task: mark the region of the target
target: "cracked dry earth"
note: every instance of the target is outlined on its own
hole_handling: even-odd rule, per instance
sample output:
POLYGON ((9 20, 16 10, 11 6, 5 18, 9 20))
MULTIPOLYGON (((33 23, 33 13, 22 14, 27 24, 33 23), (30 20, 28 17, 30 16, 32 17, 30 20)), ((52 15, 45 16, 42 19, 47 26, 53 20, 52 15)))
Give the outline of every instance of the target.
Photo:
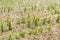
MULTIPOLYGON (((19 1, 17 0, 13 7, 14 7, 13 10, 14 11, 11 10, 10 12, 4 11, 6 12, 2 11, 4 12, 0 12, 0 17, 4 23, 4 30, 5 30, 2 34, 1 31, 1 27, 0 30, 0 40, 8 40, 8 36, 10 32, 11 32, 13 37, 12 36, 12 40, 60 40, 60 29, 58 27, 60 24, 60 23, 57 23, 56 20, 58 16, 58 14, 54 14, 54 10, 50 10, 50 11, 47 10, 47 6, 51 3, 56 3, 58 5, 57 8, 60 12, 60 5, 59 7, 60 2, 59 4, 60 0, 49 0, 51 1, 47 0, 49 1, 45 0, 41 1, 43 0, 35 0, 35 4, 37 4, 38 7, 39 3, 42 3, 44 6, 44 10, 42 11, 43 10, 38 11, 39 8, 38 8, 34 11, 30 8, 33 6, 29 7, 27 5, 27 9, 25 13, 23 9, 24 5, 23 4, 23 8, 22 6, 20 10, 19 5, 17 5, 19 1), (37 28, 38 30, 41 26, 44 18, 46 17, 48 21, 48 18, 52 19, 49 21, 52 21, 48 24, 47 22, 45 25, 43 25, 44 28, 43 33, 36 35, 28 35, 29 30, 32 29, 33 31, 34 27, 34 23, 32 22, 33 20, 33 15, 36 14, 39 18, 39 22, 37 28), (15 39, 15 34, 20 32, 21 31, 25 31, 26 33, 24 38, 19 37, 18 39, 15 39), (8 28, 6 21, 6 20, 8 16, 9 15, 10 20, 11 18, 11 22, 12 30, 10 31, 8 28), (27 21, 28 13, 30 13, 31 17, 31 26, 30 27, 32 28, 28 28, 27 25, 27 21), (23 16, 25 19, 25 23, 23 24, 24 23, 16 24, 17 20, 16 22, 17 18, 20 18, 20 20, 23 16), (50 32, 49 30, 48 32, 48 26, 52 27, 51 28, 50 32)), ((31 4, 32 6, 34 3, 31 4)), ((28 0, 27 1, 28 2, 30 3, 28 0)), ((34 0, 30 0, 33 1, 34 2, 34 0)), ((21 19, 20 21, 22 21, 21 19)), ((12 3, 12 5, 13 5, 13 4, 12 3)), ((29 4, 28 3, 28 5, 29 5, 29 4)), ((24 1, 24 0, 23 0, 23 1, 24 1)), ((25 1, 26 2, 26 0, 25 1)))

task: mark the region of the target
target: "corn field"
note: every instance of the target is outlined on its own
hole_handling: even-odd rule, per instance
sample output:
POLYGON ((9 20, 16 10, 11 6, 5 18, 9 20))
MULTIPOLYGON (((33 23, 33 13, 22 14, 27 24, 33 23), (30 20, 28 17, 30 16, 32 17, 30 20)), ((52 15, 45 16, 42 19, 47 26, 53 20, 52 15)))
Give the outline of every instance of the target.
POLYGON ((0 0, 0 40, 60 40, 60 0, 0 0))

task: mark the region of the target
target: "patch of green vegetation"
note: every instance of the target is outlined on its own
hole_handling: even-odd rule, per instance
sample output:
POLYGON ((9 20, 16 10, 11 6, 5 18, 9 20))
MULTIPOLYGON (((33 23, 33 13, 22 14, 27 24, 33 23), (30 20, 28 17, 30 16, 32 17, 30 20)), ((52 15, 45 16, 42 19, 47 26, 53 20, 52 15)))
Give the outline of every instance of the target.
POLYGON ((39 31, 39 33, 43 33, 44 27, 42 26, 40 26, 39 31))
POLYGON ((19 34, 16 34, 15 37, 17 40, 19 38, 19 34))
POLYGON ((27 33, 30 35, 38 35, 38 31, 37 27, 34 27, 33 31, 32 29, 27 33))
POLYGON ((8 38, 8 40, 12 40, 12 33, 9 33, 8 38))
POLYGON ((29 28, 31 24, 30 25, 31 20, 30 17, 30 13, 28 13, 27 24, 29 28))
POLYGON ((31 28, 28 33, 30 35, 34 34, 33 33, 33 30, 31 28))
POLYGON ((55 14, 58 14, 59 16, 60 12, 60 11, 56 9, 55 12, 55 14))
POLYGON ((48 28, 48 31, 52 30, 51 29, 50 25, 48 28))
POLYGON ((27 8, 25 6, 24 8, 24 12, 26 12, 27 8))
POLYGON ((58 15, 56 22, 59 23, 60 21, 60 15, 58 15))
POLYGON ((6 8, 8 11, 9 12, 14 9, 13 8, 11 5, 7 5, 6 8))
POLYGON ((25 23, 25 19, 26 18, 22 17, 22 23, 25 23))
POLYGON ((50 17, 47 21, 48 25, 49 24, 51 20, 50 17))
POLYGON ((39 19, 37 15, 35 13, 33 17, 35 17, 33 19, 33 23, 34 21, 35 26, 38 26, 39 19))
POLYGON ((52 3, 53 4, 49 4, 48 9, 49 10, 55 10, 56 8, 56 4, 52 3))
POLYGON ((29 28, 31 24, 30 23, 30 19, 28 19, 27 24, 29 28))
POLYGON ((16 22, 17 20, 17 24, 20 24, 20 18, 17 18, 16 22))
POLYGON ((35 6, 32 6, 32 10, 35 11, 37 9, 37 5, 33 5, 35 6))
POLYGON ((43 21, 43 25, 45 25, 47 18, 44 18, 43 21))
POLYGON ((9 30, 12 30, 11 23, 11 19, 7 17, 7 25, 9 28, 9 30))
POLYGON ((38 34, 38 30, 36 26, 35 26, 33 30, 33 34, 36 35, 38 34))
POLYGON ((4 29, 3 22, 0 18, 0 22, 1 32, 4 32, 4 29))
POLYGON ((26 32, 23 31, 19 33, 20 37, 23 37, 24 39, 25 35, 26 32))

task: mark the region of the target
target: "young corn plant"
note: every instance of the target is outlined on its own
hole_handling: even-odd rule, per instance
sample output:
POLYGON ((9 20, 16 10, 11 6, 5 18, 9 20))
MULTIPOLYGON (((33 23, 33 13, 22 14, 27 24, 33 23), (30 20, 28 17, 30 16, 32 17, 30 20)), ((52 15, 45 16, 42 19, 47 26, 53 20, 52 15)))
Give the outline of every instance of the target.
POLYGON ((4 31, 3 21, 1 19, 0 22, 1 32, 5 32, 4 31))
POLYGON ((12 40, 12 33, 9 33, 8 38, 8 40, 12 40))
POLYGON ((39 33, 43 33, 44 27, 42 25, 39 29, 39 33))
POLYGON ((55 4, 51 4, 48 6, 48 10, 54 9, 55 10, 56 9, 56 5, 55 4))
POLYGON ((29 28, 31 24, 30 23, 31 19, 30 18, 30 13, 28 13, 28 17, 27 24, 29 28))
POLYGON ((36 27, 37 26, 38 26, 39 19, 35 14, 34 17, 33 21, 36 27))
POLYGON ((28 33, 30 35, 34 34, 33 33, 33 30, 31 28, 28 33))
POLYGON ((34 26, 33 35, 37 35, 38 34, 38 30, 36 26, 35 28, 34 26))
POLYGON ((48 30, 50 33, 51 28, 49 25, 48 30))
POLYGON ((30 17, 30 13, 28 13, 28 18, 26 19, 30 19, 31 15, 30 17))
POLYGON ((43 25, 45 25, 47 18, 44 18, 43 21, 43 25))
POLYGON ((60 28, 60 23, 58 26, 59 30, 60 28))
POLYGON ((30 19, 28 19, 27 24, 29 28, 31 24, 30 23, 30 19))
POLYGON ((25 19, 26 18, 22 17, 22 23, 25 23, 25 19))
POLYGON ((14 9, 13 8, 12 6, 7 4, 6 7, 8 12, 9 12, 14 9))
POLYGON ((60 21, 60 15, 58 15, 56 22, 59 23, 60 21))
POLYGON ((37 27, 34 27, 33 31, 32 29, 27 33, 30 35, 38 35, 38 31, 37 27))
POLYGON ((25 6, 24 8, 24 12, 26 12, 27 8, 25 6))
POLYGON ((9 28, 9 30, 12 30, 11 23, 11 22, 10 18, 7 18, 7 25, 9 28))
POLYGON ((20 18, 17 18, 17 24, 20 24, 20 18))
POLYGON ((37 7, 35 4, 32 8, 33 12, 34 11, 38 8, 37 7))
POLYGON ((23 32, 23 31, 19 33, 20 37, 24 37, 23 38, 25 37, 25 33, 27 32, 23 32))
POLYGON ((17 40, 19 38, 19 34, 16 34, 15 37, 17 40))
POLYGON ((60 12, 60 11, 56 9, 55 10, 55 14, 58 14, 59 16, 60 12))
POLYGON ((51 19, 49 18, 47 22, 49 24, 51 19))

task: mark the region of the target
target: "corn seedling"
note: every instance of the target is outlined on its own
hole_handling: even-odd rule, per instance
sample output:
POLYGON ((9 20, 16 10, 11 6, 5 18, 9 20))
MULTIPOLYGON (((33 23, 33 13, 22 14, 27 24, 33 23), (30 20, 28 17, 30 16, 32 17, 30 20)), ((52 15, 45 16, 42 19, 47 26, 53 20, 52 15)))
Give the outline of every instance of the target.
POLYGON ((32 29, 31 29, 28 34, 31 35, 37 35, 38 34, 38 30, 37 27, 34 27, 33 31, 32 29))
POLYGON ((38 34, 38 30, 37 27, 34 27, 33 34, 36 35, 38 34))
POLYGON ((25 19, 26 18, 22 17, 22 23, 25 23, 25 19))
POLYGON ((9 13, 11 10, 13 10, 13 7, 7 3, 6 4, 6 8, 9 13))
POLYGON ((47 18, 44 18, 43 21, 44 26, 45 25, 47 18))
POLYGON ((37 8, 37 6, 35 4, 33 7, 32 5, 32 10, 34 10, 34 12, 37 8))
POLYGON ((8 38, 8 40, 12 40, 12 33, 9 33, 8 38))
POLYGON ((29 28, 30 26, 30 13, 28 13, 28 17, 27 24, 29 28))
POLYGON ((36 27, 37 26, 38 26, 39 19, 35 14, 33 21, 36 27))
POLYGON ((20 32, 20 37, 25 37, 25 32, 21 31, 23 32, 20 32))
POLYGON ((19 34, 16 34, 15 37, 17 40, 19 38, 19 34))
POLYGON ((28 13, 28 19, 30 19, 30 13, 28 13))
POLYGON ((3 8, 4 7, 0 7, 0 12, 2 12, 3 8))
POLYGON ((49 25, 50 21, 50 17, 47 22, 49 25))
POLYGON ((31 30, 27 33, 30 35, 34 34, 33 33, 33 30, 31 30))
POLYGON ((27 8, 25 6, 24 8, 24 12, 26 12, 27 8))
POLYGON ((48 31, 52 30, 51 29, 50 25, 48 28, 48 31))
POLYGON ((48 10, 55 9, 56 9, 56 5, 55 4, 51 4, 48 6, 48 10))
POLYGON ((20 24, 20 18, 17 18, 17 24, 20 24))
POLYGON ((43 33, 44 27, 42 25, 39 30, 39 33, 43 33))
POLYGON ((12 30, 11 23, 11 22, 10 18, 7 18, 7 25, 9 28, 9 30, 12 30))
POLYGON ((55 14, 58 14, 59 16, 60 12, 59 10, 55 10, 55 14))
POLYGON ((27 24, 29 28, 31 24, 30 23, 30 19, 28 19, 27 24))
POLYGON ((4 31, 3 21, 1 19, 0 22, 1 32, 5 32, 4 31))
POLYGON ((56 22, 59 23, 60 19, 60 16, 58 15, 56 22))

